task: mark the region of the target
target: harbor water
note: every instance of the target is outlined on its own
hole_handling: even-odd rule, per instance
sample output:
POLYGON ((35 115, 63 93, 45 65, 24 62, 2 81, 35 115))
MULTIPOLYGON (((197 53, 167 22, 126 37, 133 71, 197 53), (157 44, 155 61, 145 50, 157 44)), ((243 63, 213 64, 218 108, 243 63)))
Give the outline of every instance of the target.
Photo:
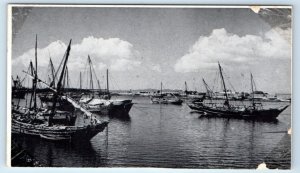
MULTIPOLYGON (((32 137, 17 137, 16 140, 36 159, 44 166, 51 167, 154 167, 177 168, 236 168, 255 169, 265 159, 281 140, 291 125, 291 108, 290 106, 278 116, 277 121, 256 121, 239 119, 213 118, 203 117, 200 113, 194 112, 184 103, 180 106, 176 105, 151 104, 149 97, 133 97, 134 104, 129 114, 129 118, 114 118, 106 116, 97 116, 101 119, 109 120, 108 131, 105 130, 96 136, 89 142, 82 143, 54 142, 32 137)), ((265 105, 274 104, 278 106, 290 104, 289 102, 264 103, 265 105)))

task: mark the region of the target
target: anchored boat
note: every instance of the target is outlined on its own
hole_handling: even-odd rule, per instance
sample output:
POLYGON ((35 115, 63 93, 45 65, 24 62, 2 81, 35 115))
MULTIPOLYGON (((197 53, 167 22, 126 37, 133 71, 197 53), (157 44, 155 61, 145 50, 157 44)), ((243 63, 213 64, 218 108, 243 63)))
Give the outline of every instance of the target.
POLYGON ((162 81, 161 83, 161 87, 157 94, 150 97, 152 103, 157 104, 168 104, 181 105, 183 102, 183 100, 182 100, 175 95, 176 94, 170 93, 162 93, 162 81))
POLYGON ((79 101, 85 108, 91 112, 116 116, 128 116, 130 110, 133 104, 131 99, 111 99, 111 95, 109 89, 108 70, 107 68, 106 75, 106 87, 107 85, 106 91, 102 91, 100 87, 100 84, 93 66, 90 56, 88 56, 89 72, 89 77, 90 89, 94 91, 93 76, 97 79, 97 80, 99 91, 98 93, 93 93, 85 95, 83 95, 79 101))
POLYGON ((17 106, 12 106, 12 134, 20 135, 24 135, 37 136, 49 140, 57 141, 60 140, 65 140, 78 141, 89 140, 99 133, 103 131, 107 127, 108 123, 107 121, 101 121, 97 119, 88 111, 75 102, 73 99, 68 97, 69 96, 64 96, 66 100, 70 102, 76 108, 81 110, 84 114, 90 120, 89 123, 78 126, 74 122, 69 115, 73 113, 67 112, 59 112, 55 106, 61 96, 62 79, 66 66, 71 48, 71 39, 70 41, 62 62, 63 62, 62 72, 61 72, 56 88, 52 87, 45 82, 39 79, 37 75, 37 40, 36 38, 35 53, 35 67, 34 69, 31 61, 31 74, 27 74, 33 78, 33 82, 32 95, 30 104, 30 108, 21 108, 17 106), (50 110, 37 108, 36 99, 36 90, 38 82, 41 82, 51 89, 53 92, 53 102, 50 110), (57 121, 58 117, 65 117, 66 122, 57 121), (32 103, 33 101, 33 107, 31 107, 32 103))
MULTIPOLYGON (((282 112, 290 105, 288 105, 275 108, 266 108, 260 103, 256 101, 255 100, 253 95, 252 99, 251 104, 250 106, 245 106, 241 100, 242 105, 239 106, 231 104, 228 98, 226 86, 222 72, 222 69, 220 64, 218 63, 220 75, 222 83, 223 88, 225 93, 225 100, 223 104, 217 103, 212 101, 207 103, 202 102, 189 104, 188 105, 191 109, 203 112, 208 116, 216 116, 232 118, 241 118, 262 119, 268 120, 271 119, 276 119, 279 115, 282 112)), ((251 85, 252 93, 254 93, 253 91, 253 87, 254 83, 252 73, 251 75, 251 85)), ((209 94, 211 92, 208 87, 204 80, 203 81, 209 94)))

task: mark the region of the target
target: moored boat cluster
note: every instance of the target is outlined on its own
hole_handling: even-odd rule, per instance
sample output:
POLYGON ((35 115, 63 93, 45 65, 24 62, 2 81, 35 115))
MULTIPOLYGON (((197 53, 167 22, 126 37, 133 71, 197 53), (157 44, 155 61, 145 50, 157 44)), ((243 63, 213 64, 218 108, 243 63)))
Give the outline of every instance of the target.
MULTIPOLYGON (((19 77, 13 80, 12 98, 24 99, 25 93, 30 93, 30 100, 26 106, 20 106, 19 103, 12 103, 12 134, 19 135, 23 135, 36 136, 47 140, 58 141, 66 140, 67 141, 88 141, 101 132, 108 126, 108 121, 103 121, 98 118, 99 115, 119 116, 120 117, 128 116, 133 104, 132 99, 113 99, 114 93, 109 90, 108 69, 106 73, 106 89, 102 90, 99 83, 90 55, 87 59, 89 78, 90 87, 83 89, 81 74, 80 72, 80 88, 72 91, 65 88, 68 83, 68 71, 67 64, 71 48, 71 39, 69 44, 59 67, 56 71, 50 58, 51 75, 51 82, 46 82, 38 77, 38 73, 37 40, 35 48, 35 66, 31 61, 29 65, 29 71, 25 72, 32 80, 32 87, 29 89, 22 87, 19 77), (38 92, 38 84, 41 83, 47 87, 47 92, 38 92), (84 123, 78 123, 77 120, 80 117, 84 119, 84 123), (98 88, 95 88, 94 80, 97 79, 98 88), (41 102, 40 107, 37 100, 41 102)), ((288 100, 280 100, 278 97, 265 99, 256 95, 264 94, 253 89, 254 81, 251 73, 251 85, 252 91, 249 95, 244 93, 237 97, 227 88, 223 75, 223 69, 218 62, 218 68, 223 89, 223 92, 218 92, 212 91, 203 78, 204 85, 207 91, 204 93, 200 93, 187 90, 187 84, 185 83, 186 88, 183 93, 169 92, 164 91, 162 82, 159 90, 152 93, 145 91, 140 91, 140 94, 132 94, 132 92, 120 93, 118 95, 137 96, 148 96, 152 104, 164 104, 181 105, 185 102, 189 106, 191 110, 195 110, 209 116, 217 116, 231 118, 274 119, 278 117, 280 113, 286 109, 289 105, 278 107, 265 108, 261 102, 264 101, 290 101, 288 100), (238 101, 240 105, 232 104, 232 101, 238 101), (244 101, 250 103, 245 105, 244 101)))
POLYGON ((64 140, 73 141, 88 141, 107 127, 108 123, 107 121, 100 121, 89 111, 84 107, 80 105, 72 98, 62 92, 63 88, 63 80, 67 71, 67 64, 71 48, 71 39, 70 41, 62 61, 61 73, 59 74, 58 79, 55 84, 55 79, 49 84, 38 78, 37 51, 37 39, 36 37, 35 52, 35 67, 31 61, 30 64, 30 73, 25 72, 32 78, 32 82, 31 97, 29 103, 26 107, 22 107, 12 102, 12 128, 11 130, 13 135, 22 135, 35 136, 49 140, 58 141, 64 140), (46 107, 39 107, 37 104, 37 96, 38 98, 37 89, 38 83, 42 83, 48 87, 51 91, 51 94, 41 96, 41 101, 48 103, 46 107), (84 124, 76 125, 76 120, 77 116, 74 111, 76 109, 70 110, 60 110, 67 104, 73 105, 73 108, 79 109, 88 121, 84 124))

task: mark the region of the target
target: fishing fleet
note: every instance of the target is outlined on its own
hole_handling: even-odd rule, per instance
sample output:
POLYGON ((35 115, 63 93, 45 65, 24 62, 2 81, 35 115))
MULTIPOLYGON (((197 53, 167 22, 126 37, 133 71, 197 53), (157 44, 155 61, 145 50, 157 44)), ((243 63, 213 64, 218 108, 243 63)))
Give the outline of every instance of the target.
POLYGON ((247 119, 245 118, 271 120, 276 119, 290 104, 291 99, 282 99, 276 96, 271 97, 266 93, 259 91, 255 88, 255 84, 252 73, 250 74, 251 84, 251 92, 233 92, 229 90, 223 76, 223 69, 218 61, 217 65, 222 87, 222 91, 213 91, 203 78, 202 80, 207 92, 188 91, 186 81, 185 84, 185 90, 169 91, 163 88, 163 83, 160 84, 160 89, 133 91, 110 91, 109 86, 109 69, 106 70, 106 89, 101 88, 97 71, 94 67, 91 56, 87 54, 87 67, 84 73, 89 77, 85 78, 88 84, 84 89, 82 82, 82 72, 80 72, 80 83, 78 88, 74 89, 69 88, 68 60, 71 49, 71 39, 59 66, 56 70, 50 57, 49 63, 50 71, 48 75, 49 79, 45 80, 41 79, 38 73, 37 38, 36 36, 35 47, 35 62, 29 61, 28 71, 23 71, 26 77, 30 78, 32 86, 27 88, 22 85, 23 80, 18 76, 12 80, 12 97, 14 101, 12 102, 11 119, 12 135, 18 135, 35 136, 46 140, 57 141, 89 141, 99 133, 103 132, 110 122, 101 120, 100 121, 99 116, 129 117, 131 109, 134 105, 133 101, 134 97, 148 97, 151 104, 167 104, 179 106, 187 105, 191 111, 196 111, 206 116, 247 119), (266 107, 261 103, 268 102, 283 102, 287 104, 279 107, 266 107), (20 105, 20 100, 25 98, 27 94, 30 98, 26 98, 26 105, 20 105), (115 96, 127 96, 127 99, 120 99, 115 96), (78 123, 79 119, 84 119, 84 123, 78 123), (37 87, 41 85, 46 87, 42 89, 37 87))
POLYGON ((35 51, 35 67, 31 61, 30 64, 30 73, 24 72, 32 78, 31 98, 28 106, 22 107, 17 104, 12 103, 12 115, 11 120, 12 134, 17 135, 36 136, 45 139, 55 141, 60 141, 64 140, 71 141, 88 141, 107 127, 109 121, 101 121, 94 116, 89 111, 79 104, 73 99, 62 92, 63 83, 63 79, 65 75, 68 60, 71 49, 71 39, 68 45, 67 49, 62 60, 61 74, 59 74, 57 83, 55 86, 45 82, 38 77, 37 52, 37 38, 36 36, 35 51), (48 87, 51 91, 50 99, 52 103, 50 107, 38 107, 37 102, 37 96, 38 98, 37 89, 38 83, 42 83, 48 87), (63 104, 63 102, 67 102, 73 105, 75 109, 82 111, 82 113, 88 120, 86 124, 76 125, 76 120, 77 116, 73 110, 65 111, 59 110, 57 104, 63 104))

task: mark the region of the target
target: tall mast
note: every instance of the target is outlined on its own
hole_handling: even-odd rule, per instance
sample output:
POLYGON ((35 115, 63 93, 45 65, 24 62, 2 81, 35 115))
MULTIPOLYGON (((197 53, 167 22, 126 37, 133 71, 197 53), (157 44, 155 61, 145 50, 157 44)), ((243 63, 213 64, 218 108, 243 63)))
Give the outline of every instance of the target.
MULTIPOLYGON (((34 96, 35 90, 35 80, 33 77, 32 82, 32 91, 30 99, 29 108, 31 109, 32 104, 34 96)), ((30 61, 30 65, 31 75, 34 76, 35 76, 35 71, 34 73, 33 65, 32 61, 30 61)))
POLYGON ((35 48, 35 70, 34 85, 34 110, 35 110, 37 109, 36 96, 37 80, 38 76, 37 75, 37 35, 36 33, 35 48))
POLYGON ((97 80, 97 82, 99 90, 99 95, 101 93, 101 89, 99 80, 97 80))
POLYGON ((49 65, 50 71, 50 75, 48 75, 48 77, 50 85, 54 84, 53 83, 53 79, 52 70, 51 63, 50 59, 52 58, 49 58, 49 65))
POLYGON ((208 85, 204 79, 203 77, 202 80, 207 91, 209 97, 211 98, 212 97, 211 94, 211 90, 208 85))
POLYGON ((65 87, 66 77, 66 71, 63 76, 62 85, 62 91, 65 87))
POLYGON ((62 70, 60 77, 57 84, 57 90, 58 92, 60 88, 61 90, 61 84, 63 76, 64 71, 65 73, 66 66, 67 60, 68 62, 69 53, 71 49, 71 45, 72 39, 71 39, 68 46, 66 53, 65 59, 62 70))
POLYGON ((80 72, 80 91, 82 88, 82 83, 81 74, 81 70, 80 72))
POLYGON ((220 74, 222 81, 223 87, 225 92, 226 100, 226 105, 229 106, 229 99, 228 98, 227 91, 224 79, 222 72, 222 69, 219 62, 218 63, 220 74))
POLYGON ((187 87, 187 82, 185 80, 185 94, 187 95, 188 90, 187 87))
POLYGON ((106 76, 107 82, 106 80, 107 84, 107 92, 108 96, 110 96, 109 89, 109 83, 108 72, 108 68, 106 71, 106 76))
POLYGON ((90 84, 92 91, 94 89, 93 86, 93 82, 92 69, 92 63, 89 55, 88 54, 88 59, 90 71, 90 84))
POLYGON ((67 48, 65 56, 65 59, 62 69, 57 85, 57 91, 58 92, 54 93, 53 102, 53 104, 50 116, 49 115, 48 125, 51 126, 52 126, 53 117, 55 113, 56 105, 58 97, 58 96, 60 93, 60 92, 62 85, 62 80, 65 72, 67 61, 68 61, 69 53, 71 49, 71 45, 72 39, 71 39, 67 48))
POLYGON ((36 80, 37 78, 37 35, 36 33, 35 47, 35 64, 36 76, 36 80))
POLYGON ((250 73, 251 77, 251 83, 252 97, 252 103, 253 107, 255 107, 254 96, 253 82, 253 77, 252 73, 250 73))
POLYGON ((69 88, 69 79, 68 70, 68 66, 66 66, 63 78, 62 83, 63 81, 62 88, 63 89, 69 88))
POLYGON ((52 76, 52 80, 54 81, 50 82, 53 84, 49 86, 54 86, 55 88, 55 77, 56 79, 55 75, 55 71, 53 63, 51 57, 50 58, 50 64, 52 76))
POLYGON ((69 81, 69 76, 68 67, 66 65, 66 74, 67 86, 66 84, 67 87, 65 88, 70 88, 69 81))
POLYGON ((68 81, 67 77, 67 74, 68 70, 67 65, 63 76, 62 83, 61 91, 68 87, 67 79, 68 81))
POLYGON ((162 85, 163 85, 161 81, 161 86, 160 91, 162 97, 162 85))

